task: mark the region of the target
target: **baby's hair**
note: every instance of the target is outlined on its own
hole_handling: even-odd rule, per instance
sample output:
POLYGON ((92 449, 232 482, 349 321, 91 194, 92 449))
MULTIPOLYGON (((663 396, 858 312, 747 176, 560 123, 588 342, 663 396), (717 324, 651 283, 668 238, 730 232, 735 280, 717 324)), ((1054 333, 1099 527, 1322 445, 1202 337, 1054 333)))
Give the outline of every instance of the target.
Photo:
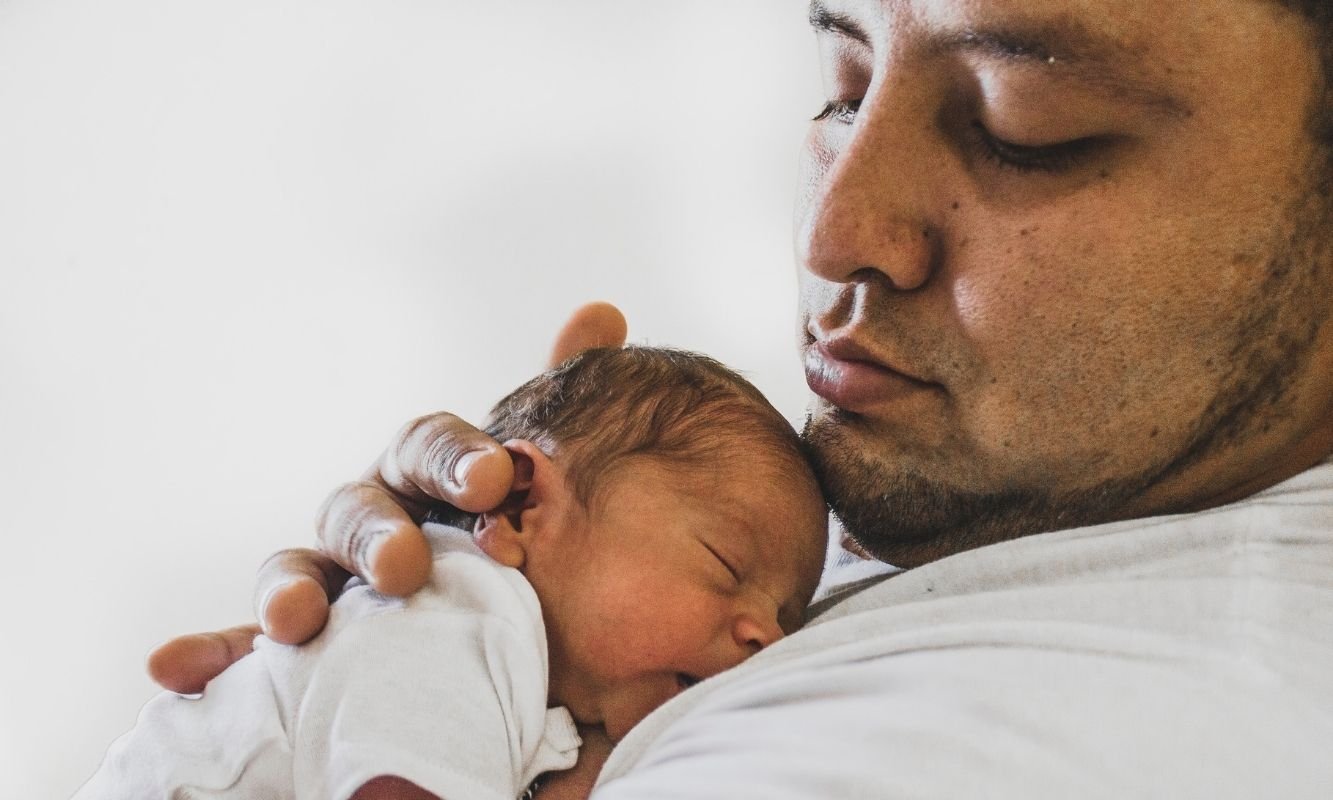
POLYGON ((691 474, 700 473, 726 459, 743 459, 759 468, 810 475, 802 443, 791 426, 754 386, 728 367, 705 355, 669 348, 634 346, 586 350, 524 384, 494 406, 486 432, 499 441, 522 438, 533 442, 562 464, 577 501, 591 509, 610 469, 638 457, 650 459, 654 465, 691 474))

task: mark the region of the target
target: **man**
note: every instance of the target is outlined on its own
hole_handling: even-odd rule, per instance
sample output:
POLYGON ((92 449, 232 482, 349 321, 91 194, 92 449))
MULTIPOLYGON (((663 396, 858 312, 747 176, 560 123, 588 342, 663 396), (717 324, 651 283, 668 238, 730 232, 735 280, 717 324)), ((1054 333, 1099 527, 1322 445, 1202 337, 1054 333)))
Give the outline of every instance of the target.
MULTIPOLYGON (((625 740, 605 772, 598 796, 1329 796, 1333 772, 1325 753, 1333 725, 1333 468, 1325 462, 1333 448, 1333 196, 1333 14, 1322 0, 975 0, 817 0, 810 12, 821 46, 829 103, 811 125, 798 197, 797 238, 802 283, 801 344, 815 400, 805 432, 836 519, 861 551, 910 570, 834 604, 801 633, 669 705, 625 740)), ((511 474, 496 445, 443 414, 411 423, 368 477, 331 497, 319 524, 326 557, 293 550, 275 557, 261 575, 259 610, 271 636, 301 642, 323 623, 326 596, 349 568, 389 593, 412 592, 426 573, 427 552, 414 522, 433 501, 484 510, 503 496, 511 474)), ((191 690, 246 650, 253 628, 172 642, 154 657, 154 674, 167 685, 191 690)), ((624 337, 613 314, 596 307, 565 331, 556 352, 624 337)))

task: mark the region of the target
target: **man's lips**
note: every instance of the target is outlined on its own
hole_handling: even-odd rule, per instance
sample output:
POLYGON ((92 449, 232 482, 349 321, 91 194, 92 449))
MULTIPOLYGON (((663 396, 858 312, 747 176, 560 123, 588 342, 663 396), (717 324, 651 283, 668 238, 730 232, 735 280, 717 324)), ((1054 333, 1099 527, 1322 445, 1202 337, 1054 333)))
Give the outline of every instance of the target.
POLYGON ((833 338, 813 341, 806 349, 805 366, 807 384, 816 394, 842 409, 854 412, 865 412, 880 403, 927 391, 938 391, 940 386, 902 372, 878 359, 867 349, 850 338, 833 338))

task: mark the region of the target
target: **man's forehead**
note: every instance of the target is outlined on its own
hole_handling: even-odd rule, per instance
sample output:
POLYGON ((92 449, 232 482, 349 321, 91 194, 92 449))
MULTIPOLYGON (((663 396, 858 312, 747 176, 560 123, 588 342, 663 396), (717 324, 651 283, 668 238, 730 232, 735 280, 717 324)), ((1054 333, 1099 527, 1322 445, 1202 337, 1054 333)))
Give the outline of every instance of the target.
POLYGON ((808 18, 815 30, 834 33, 869 46, 885 28, 917 27, 936 47, 971 46, 986 48, 996 54, 1016 58, 1062 58, 1072 60, 1106 60, 1142 54, 1139 44, 1125 41, 1123 23, 1128 13, 1128 6, 1099 8, 1096 3, 1080 4, 1074 9, 1068 3, 1045 0, 816 0, 810 0, 808 18))
MULTIPOLYGON (((808 19, 817 32, 842 38, 871 49, 890 31, 908 27, 919 33, 912 38, 923 52, 934 55, 958 53, 976 56, 988 61, 1040 65, 1056 77, 1070 78, 1177 117, 1189 113, 1177 98, 1153 85, 1154 79, 1171 70, 1162 70, 1162 54, 1155 53, 1145 40, 1128 34, 1124 25, 1109 26, 1099 15, 1095 4, 1081 4, 1076 11, 1064 2, 996 0, 811 0, 808 19)), ((1124 21, 1123 4, 1118 19, 1124 21)), ((1106 14, 1115 10, 1107 5, 1106 14)))

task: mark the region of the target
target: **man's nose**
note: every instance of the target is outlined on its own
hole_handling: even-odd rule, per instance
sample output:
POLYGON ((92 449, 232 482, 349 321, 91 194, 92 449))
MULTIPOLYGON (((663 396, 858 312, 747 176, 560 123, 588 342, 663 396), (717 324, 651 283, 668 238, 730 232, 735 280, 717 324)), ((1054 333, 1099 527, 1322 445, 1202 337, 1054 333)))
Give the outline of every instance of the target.
MULTIPOLYGON (((912 120, 918 116, 885 94, 894 91, 886 86, 862 106, 860 117, 850 128, 813 134, 806 157, 807 202, 799 219, 797 249, 801 265, 814 276, 836 283, 852 282, 868 269, 883 274, 894 288, 905 292, 919 288, 929 280, 938 249, 937 237, 923 209, 931 189, 929 173, 940 166, 932 165, 926 124, 913 126, 912 120)), ((840 124, 824 121, 826 127, 840 124)))

